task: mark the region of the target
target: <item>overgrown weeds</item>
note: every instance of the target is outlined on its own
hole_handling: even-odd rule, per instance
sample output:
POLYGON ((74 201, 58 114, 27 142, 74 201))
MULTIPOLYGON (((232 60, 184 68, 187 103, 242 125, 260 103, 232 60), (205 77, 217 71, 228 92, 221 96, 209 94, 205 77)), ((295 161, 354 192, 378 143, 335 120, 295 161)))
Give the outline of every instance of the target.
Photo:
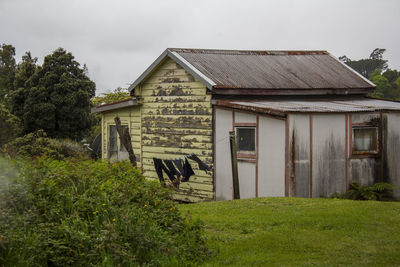
POLYGON ((2 160, 0 164, 0 266, 62 266, 69 265, 80 266, 84 265, 105 266, 147 265, 192 264, 203 260, 209 253, 202 236, 202 223, 181 216, 167 189, 161 187, 158 183, 145 180, 138 169, 134 168, 127 162, 82 161, 74 160, 60 161, 43 157, 30 162, 2 160))

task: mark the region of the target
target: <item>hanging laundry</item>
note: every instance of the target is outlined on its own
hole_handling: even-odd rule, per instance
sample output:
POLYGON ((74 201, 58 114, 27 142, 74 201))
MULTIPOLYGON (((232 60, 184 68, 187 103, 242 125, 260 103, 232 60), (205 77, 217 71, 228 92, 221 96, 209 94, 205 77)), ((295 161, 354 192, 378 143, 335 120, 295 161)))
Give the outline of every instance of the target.
POLYGON ((175 180, 175 176, 177 176, 177 178, 180 178, 181 174, 175 167, 172 161, 173 160, 166 160, 165 158, 164 162, 166 166, 169 170, 172 175, 174 176, 174 180, 175 180))
POLYGON ((183 170, 183 160, 181 159, 174 159, 176 160, 172 160, 178 170, 181 174, 182 176, 183 170))
POLYGON ((192 168, 187 159, 186 157, 183 167, 182 180, 180 181, 185 182, 187 182, 189 180, 190 176, 194 175, 195 174, 192 168))
POLYGON ((155 169, 161 183, 162 181, 163 183, 164 179, 162 171, 164 170, 164 171, 167 175, 171 181, 175 180, 175 178, 164 164, 162 159, 154 158, 153 158, 155 169))
POLYGON ((164 181, 163 170, 167 175, 172 183, 175 187, 179 187, 180 182, 187 182, 191 176, 195 174, 187 158, 185 159, 185 163, 182 159, 168 160, 164 160, 156 158, 153 158, 155 169, 161 183, 164 181))
POLYGON ((209 171, 212 169, 212 168, 213 167, 209 166, 200 160, 196 154, 191 154, 188 158, 193 160, 197 162, 200 170, 209 171))

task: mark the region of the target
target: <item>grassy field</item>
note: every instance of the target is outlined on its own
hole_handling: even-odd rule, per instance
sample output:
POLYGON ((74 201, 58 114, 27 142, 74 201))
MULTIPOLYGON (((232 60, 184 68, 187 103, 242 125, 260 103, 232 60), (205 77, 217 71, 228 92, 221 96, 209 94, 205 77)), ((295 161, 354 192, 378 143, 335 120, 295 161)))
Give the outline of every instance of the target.
POLYGON ((183 213, 190 212, 194 218, 200 218, 206 224, 206 236, 211 247, 217 251, 216 255, 203 265, 210 266, 232 265, 238 266, 400 266, 400 202, 385 202, 357 201, 330 199, 272 198, 259 198, 249 200, 227 201, 192 204, 182 204, 178 207, 183 213))

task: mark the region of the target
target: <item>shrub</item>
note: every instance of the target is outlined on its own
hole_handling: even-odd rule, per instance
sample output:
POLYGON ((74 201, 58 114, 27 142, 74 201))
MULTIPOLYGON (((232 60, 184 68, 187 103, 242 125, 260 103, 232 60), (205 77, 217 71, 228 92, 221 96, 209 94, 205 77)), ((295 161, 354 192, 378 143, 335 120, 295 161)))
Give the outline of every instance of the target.
POLYGON ((67 139, 63 140, 48 138, 46 134, 42 129, 33 133, 30 133, 22 137, 17 138, 5 146, 5 152, 10 156, 15 157, 19 156, 28 157, 36 157, 45 156, 61 160, 67 158, 73 157, 80 158, 88 158, 89 153, 81 144, 67 139))
POLYGON ((0 148, 4 145, 12 140, 18 136, 22 131, 22 125, 20 120, 16 116, 12 115, 9 111, 4 105, 0 103, 0 148))
POLYGON ((0 194, 0 265, 16 266, 57 266, 74 265, 113 266, 150 265, 154 266, 176 264, 174 265, 188 264, 203 260, 209 253, 202 236, 202 227, 199 221, 192 222, 189 217, 183 218, 178 211, 167 189, 161 187, 159 183, 145 180, 138 169, 134 168, 127 162, 110 163, 103 161, 59 161, 47 158, 38 158, 29 164, 14 163, 19 173, 10 170, 10 162, 0 165, 0 178, 4 181, 0 194))
POLYGON ((353 182, 355 183, 350 183, 350 188, 345 197, 349 199, 358 200, 373 200, 384 201, 393 200, 393 192, 394 186, 388 183, 384 183, 382 182, 369 186, 365 185, 361 185, 357 183, 353 182))

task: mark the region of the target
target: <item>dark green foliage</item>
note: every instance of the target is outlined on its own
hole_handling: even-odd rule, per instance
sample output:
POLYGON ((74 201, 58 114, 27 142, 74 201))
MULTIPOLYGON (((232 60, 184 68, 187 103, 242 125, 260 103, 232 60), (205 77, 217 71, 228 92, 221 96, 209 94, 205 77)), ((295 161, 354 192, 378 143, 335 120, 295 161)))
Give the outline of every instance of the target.
POLYGON ((4 44, 0 46, 0 103, 6 103, 8 94, 13 91, 14 87, 13 85, 14 81, 14 75, 16 66, 15 57, 14 59, 15 53, 15 48, 11 45, 4 44))
POLYGON ((10 141, 17 137, 22 131, 22 126, 20 120, 15 116, 10 113, 8 109, 4 105, 0 103, 0 148, 10 141))
POLYGON ((384 75, 388 72, 394 73, 395 76, 397 71, 388 70, 382 74, 381 74, 379 70, 376 70, 371 74, 370 79, 375 85, 376 83, 376 89, 372 95, 372 96, 380 98, 385 98, 389 99, 400 100, 400 87, 397 83, 396 85, 396 80, 395 80, 391 82, 387 77, 392 78, 393 78, 391 74, 387 75, 384 75))
POLYGON ((370 55, 368 59, 352 60, 349 58, 345 56, 339 57, 339 60, 343 61, 345 63, 365 77, 367 78, 376 70, 382 71, 386 69, 388 67, 387 62, 388 61, 383 59, 383 53, 387 50, 385 49, 376 48, 370 55))
POLYGON ((30 158, 36 157, 45 156, 60 160, 67 158, 75 158, 79 159, 88 158, 89 151, 84 148, 82 144, 69 140, 65 140, 53 139, 49 138, 43 130, 38 131, 33 133, 30 133, 22 137, 17 138, 6 145, 4 150, 8 155, 12 157, 16 157, 20 156, 30 158))
POLYGON ((15 74, 14 85, 15 90, 10 94, 9 101, 11 112, 19 118, 23 118, 24 112, 24 108, 25 102, 29 94, 29 90, 34 82, 31 78, 37 69, 38 68, 36 64, 38 58, 32 58, 30 52, 26 52, 24 56, 22 56, 22 60, 17 66, 15 74))
POLYGON ((374 185, 369 186, 363 185, 361 185, 355 182, 350 184, 350 188, 348 192, 345 196, 345 198, 349 199, 358 200, 369 200, 386 201, 393 200, 393 192, 394 186, 388 183, 382 183, 384 182, 374 184, 374 185))
POLYGON ((70 53, 61 48, 59 48, 50 55, 46 56, 42 66, 35 66, 36 60, 31 58, 30 54, 26 54, 21 64, 19 65, 15 83, 18 88, 11 96, 11 109, 14 114, 20 117, 24 125, 24 132, 29 133, 41 129, 45 130, 49 137, 58 138, 70 138, 74 140, 80 140, 88 132, 94 121, 93 117, 90 113, 90 99, 95 95, 95 84, 90 80, 86 74, 87 70, 85 66, 82 69, 79 64, 70 53))
POLYGON ((58 161, 45 158, 39 158, 28 165, 18 164, 17 171, 21 174, 16 174, 10 167, 10 162, 0 162, 0 177, 2 184, 0 196, 0 266, 127 266, 148 265, 152 266, 179 265, 196 262, 205 258, 209 254, 201 235, 201 225, 181 216, 167 189, 161 187, 159 183, 146 181, 138 169, 134 168, 127 162, 110 163, 103 161, 58 161))
POLYGON ((371 80, 376 86, 375 91, 370 95, 373 97, 389 99, 396 100, 400 100, 400 73, 396 70, 388 69, 387 60, 383 60, 383 53, 387 50, 385 49, 376 48, 371 54, 368 59, 352 60, 345 56, 339 57, 339 59, 367 78, 371 80))
POLYGON ((103 104, 108 104, 120 101, 126 100, 131 98, 130 94, 126 88, 124 88, 118 87, 110 93, 104 93, 100 96, 93 97, 90 102, 95 106, 97 106, 103 104))

